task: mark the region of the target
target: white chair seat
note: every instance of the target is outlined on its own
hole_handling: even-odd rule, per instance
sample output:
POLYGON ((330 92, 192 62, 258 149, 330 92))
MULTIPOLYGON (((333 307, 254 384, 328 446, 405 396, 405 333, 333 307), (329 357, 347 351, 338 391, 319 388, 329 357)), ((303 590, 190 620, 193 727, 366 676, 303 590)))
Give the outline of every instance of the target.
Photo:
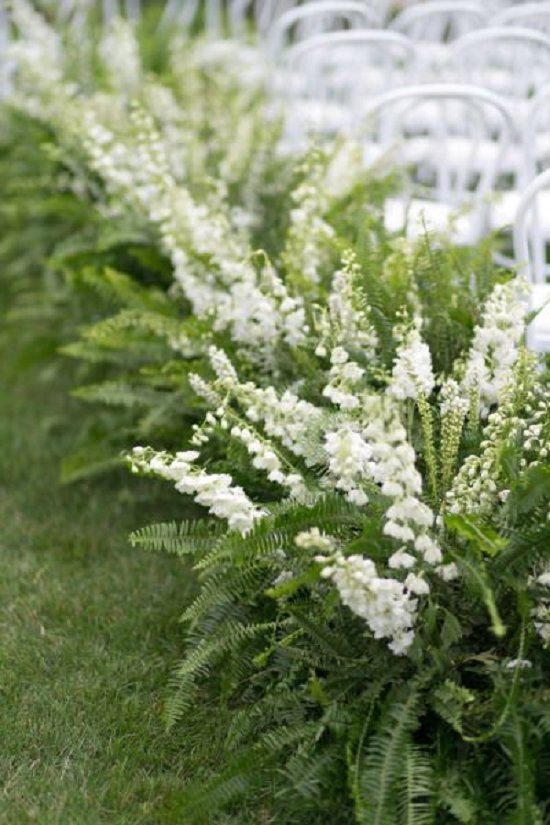
POLYGON ((299 100, 286 109, 286 121, 289 134, 292 134, 294 125, 298 133, 302 135, 308 132, 313 132, 331 136, 349 133, 354 123, 354 114, 351 107, 334 102, 310 100, 299 100))
POLYGON ((391 232, 397 232, 406 227, 407 237, 413 240, 423 235, 425 231, 449 235, 457 245, 462 246, 473 245, 478 239, 478 233, 475 228, 477 221, 473 220, 473 216, 451 205, 415 198, 408 200, 396 198, 386 199, 384 218, 386 229, 391 232))
MULTIPOLYGON (((502 193, 494 204, 491 211, 491 225, 493 229, 498 229, 513 224, 520 198, 520 193, 514 190, 502 193)), ((550 238, 550 190, 539 193, 538 198, 539 209, 538 210, 538 226, 543 235, 550 238)))

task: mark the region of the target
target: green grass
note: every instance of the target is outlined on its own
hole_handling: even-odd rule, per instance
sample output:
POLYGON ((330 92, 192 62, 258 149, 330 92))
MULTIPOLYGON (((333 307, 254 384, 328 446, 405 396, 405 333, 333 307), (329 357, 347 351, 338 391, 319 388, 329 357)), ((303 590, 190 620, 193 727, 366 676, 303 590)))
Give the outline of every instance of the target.
POLYGON ((71 442, 71 423, 83 413, 78 403, 67 400, 67 378, 36 366, 17 375, 14 350, 7 337, 0 345, 0 639, 0 823, 72 824, 189 822, 178 813, 178 801, 188 778, 209 770, 221 758, 216 715, 204 707, 176 731, 165 732, 161 714, 169 673, 183 650, 183 634, 178 619, 195 586, 193 576, 179 561, 130 549, 127 538, 129 531, 152 521, 184 515, 185 502, 165 486, 122 473, 66 488, 57 483, 60 458, 71 442))

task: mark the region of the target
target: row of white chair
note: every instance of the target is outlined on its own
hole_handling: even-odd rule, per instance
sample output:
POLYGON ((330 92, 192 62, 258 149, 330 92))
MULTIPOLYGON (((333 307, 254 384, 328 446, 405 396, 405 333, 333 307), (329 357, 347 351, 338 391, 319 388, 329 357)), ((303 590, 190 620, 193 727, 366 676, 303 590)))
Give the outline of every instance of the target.
POLYGON ((430 67, 422 60, 422 49, 403 36, 391 31, 357 29, 315 35, 285 50, 284 57, 273 69, 273 93, 288 113, 289 135, 297 139, 312 131, 321 134, 353 133, 362 123, 365 106, 382 92, 414 84, 439 81, 475 84, 503 97, 514 110, 514 116, 527 133, 523 145, 530 147, 532 137, 533 158, 527 158, 530 168, 545 156, 550 130, 550 113, 544 92, 550 83, 550 39, 537 33, 518 30, 487 29, 464 36, 449 46, 446 61, 430 67))
MULTIPOLYGON (((400 170, 402 178, 397 195, 385 199, 384 217, 388 230, 403 231, 413 238, 427 231, 450 235, 457 244, 473 244, 494 230, 508 227, 508 232, 502 235, 505 242, 517 214, 523 211, 521 193, 533 178, 535 167, 525 168, 521 162, 522 153, 531 150, 531 143, 506 100, 483 88, 465 84, 441 83, 399 87, 369 100, 363 111, 362 129, 356 129, 354 133, 367 165, 392 171, 400 170)), ((535 286, 532 308, 538 308, 549 297, 547 248, 550 237, 550 190, 538 195, 536 218, 528 225, 531 235, 529 272, 535 286)), ((541 350, 544 340, 550 341, 550 309, 545 319, 542 315, 533 327, 530 344, 541 350)), ((535 102, 538 108, 547 110, 550 103, 550 88, 535 102)))
MULTIPOLYGON (((531 30, 513 27, 485 28, 465 35, 433 53, 429 46, 414 43, 410 38, 396 32, 355 26, 352 30, 332 30, 310 36, 282 50, 276 57, 276 67, 298 76, 309 68, 310 74, 317 77, 320 84, 328 81, 327 74, 334 75, 340 68, 343 72, 353 62, 358 70, 382 65, 391 66, 394 73, 403 82, 419 82, 441 78, 442 72, 449 79, 480 83, 493 91, 520 99, 526 98, 550 80, 550 37, 531 30)), ((329 4, 321 0, 311 4, 312 11, 322 11, 318 8, 329 4)), ((369 79, 356 70, 355 75, 356 84, 369 79)), ((275 25, 273 38, 280 37, 281 29, 275 25)), ((345 2, 351 13, 351 3, 345 2)))
POLYGON ((512 27, 532 30, 550 36, 550 4, 547 0, 512 7, 493 13, 476 0, 429 0, 407 7, 387 23, 376 4, 358 0, 314 0, 300 5, 295 5, 274 18, 267 34, 267 40, 272 52, 323 31, 331 31, 356 27, 385 28, 406 36, 416 43, 431 44, 432 50, 439 45, 449 43, 466 34, 488 27, 512 27))

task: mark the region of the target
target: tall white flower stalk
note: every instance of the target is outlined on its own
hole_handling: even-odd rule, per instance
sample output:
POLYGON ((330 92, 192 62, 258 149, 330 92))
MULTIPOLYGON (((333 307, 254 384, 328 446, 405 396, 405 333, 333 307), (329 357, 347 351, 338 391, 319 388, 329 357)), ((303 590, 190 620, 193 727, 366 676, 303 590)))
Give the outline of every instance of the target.
POLYGON ((250 531, 256 522, 265 516, 265 511, 255 506, 245 493, 241 487, 233 485, 231 476, 227 474, 211 474, 194 464, 200 455, 198 451, 179 451, 173 456, 165 452, 155 452, 149 448, 135 447, 130 457, 130 462, 133 472, 150 472, 173 482, 178 492, 192 496, 197 503, 208 508, 209 512, 218 518, 227 520, 229 528, 236 530, 244 535, 250 531))
POLYGON ((203 202, 197 203, 186 188, 174 180, 161 138, 150 118, 141 110, 132 115, 138 138, 134 146, 122 142, 90 112, 86 116, 87 134, 84 144, 94 171, 101 176, 113 196, 137 207, 159 231, 163 248, 173 261, 175 278, 197 317, 210 317, 215 331, 228 330, 235 342, 252 348, 272 348, 282 341, 294 346, 302 341, 307 330, 302 298, 292 297, 271 265, 266 260, 258 275, 251 250, 240 242, 222 211, 213 211, 203 202))
POLYGON ((135 95, 138 91, 142 78, 141 61, 138 44, 132 24, 128 20, 118 17, 109 20, 109 24, 102 36, 99 45, 99 54, 108 75, 109 82, 113 89, 123 95, 135 95))
POLYGON ((10 101, 19 108, 34 117, 46 121, 56 117, 66 101, 70 99, 75 90, 72 84, 67 83, 64 76, 64 55, 60 36, 33 7, 27 0, 11 0, 9 7, 10 18, 19 36, 5 47, 6 51, 3 57, 14 65, 14 86, 10 93, 10 101))
POLYGON ((472 344, 466 363, 462 383, 463 394, 471 398, 473 403, 473 413, 477 410, 482 418, 487 418, 492 406, 498 404, 509 383, 525 332, 525 306, 522 300, 525 296, 527 286, 517 278, 505 284, 497 284, 485 304, 480 325, 476 327, 472 344))
POLYGON ((479 452, 466 458, 455 477, 446 497, 446 509, 452 513, 475 513, 488 516, 506 500, 507 490, 505 486, 502 458, 503 448, 522 450, 521 469, 525 470, 531 464, 537 464, 541 450, 546 456, 550 447, 550 426, 548 422, 548 399, 541 398, 536 379, 537 367, 535 358, 524 349, 519 351, 518 359, 508 376, 508 383, 499 393, 500 403, 488 416, 482 430, 482 439, 479 452))

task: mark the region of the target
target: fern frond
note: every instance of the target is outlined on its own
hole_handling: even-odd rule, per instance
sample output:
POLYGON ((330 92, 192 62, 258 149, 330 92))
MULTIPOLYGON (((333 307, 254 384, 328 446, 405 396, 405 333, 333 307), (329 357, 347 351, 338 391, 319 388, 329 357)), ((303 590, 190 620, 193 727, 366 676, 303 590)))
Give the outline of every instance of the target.
POLYGON ((410 743, 410 735, 417 725, 421 696, 417 684, 410 684, 407 689, 408 693, 403 701, 394 701, 383 714, 378 727, 378 732, 370 739, 359 776, 360 799, 356 813, 359 825, 394 825, 397 821, 397 788, 406 772, 407 747, 410 743))
POLYGON ((525 723, 517 713, 512 713, 504 725, 499 738, 506 753, 511 762, 512 769, 511 773, 514 791, 513 796, 513 808, 506 818, 506 825, 544 825, 542 814, 536 802, 533 759, 526 740, 525 723))
POLYGON ((129 540, 132 546, 156 552, 163 551, 179 556, 191 555, 204 552, 209 549, 221 534, 225 531, 225 527, 218 520, 210 519, 202 519, 177 522, 152 524, 131 533, 129 540))
POLYGON ((435 820, 434 801, 434 766, 428 754, 420 748, 409 743, 405 745, 403 782, 399 792, 398 805, 399 825, 433 825, 435 820))
POLYGON ((79 273, 83 283, 97 291, 104 299, 128 308, 165 314, 173 317, 175 309, 175 304, 166 294, 156 287, 147 287, 140 284, 132 277, 107 266, 99 270, 92 267, 86 267, 79 273))
POLYGON ((168 728, 172 727, 192 704, 197 680, 207 678, 212 668, 226 655, 231 651, 238 648, 245 642, 257 639, 262 636, 272 634, 280 625, 274 621, 247 625, 227 622, 222 635, 208 639, 203 638, 186 656, 174 673, 171 679, 171 687, 173 692, 166 704, 165 711, 165 718, 168 728))
POLYGON ((118 381, 105 381, 101 383, 83 386, 73 390, 72 394, 76 397, 89 402, 101 403, 111 406, 119 406, 129 408, 155 406, 163 400, 162 394, 154 391, 154 389, 130 385, 120 380, 118 381))

